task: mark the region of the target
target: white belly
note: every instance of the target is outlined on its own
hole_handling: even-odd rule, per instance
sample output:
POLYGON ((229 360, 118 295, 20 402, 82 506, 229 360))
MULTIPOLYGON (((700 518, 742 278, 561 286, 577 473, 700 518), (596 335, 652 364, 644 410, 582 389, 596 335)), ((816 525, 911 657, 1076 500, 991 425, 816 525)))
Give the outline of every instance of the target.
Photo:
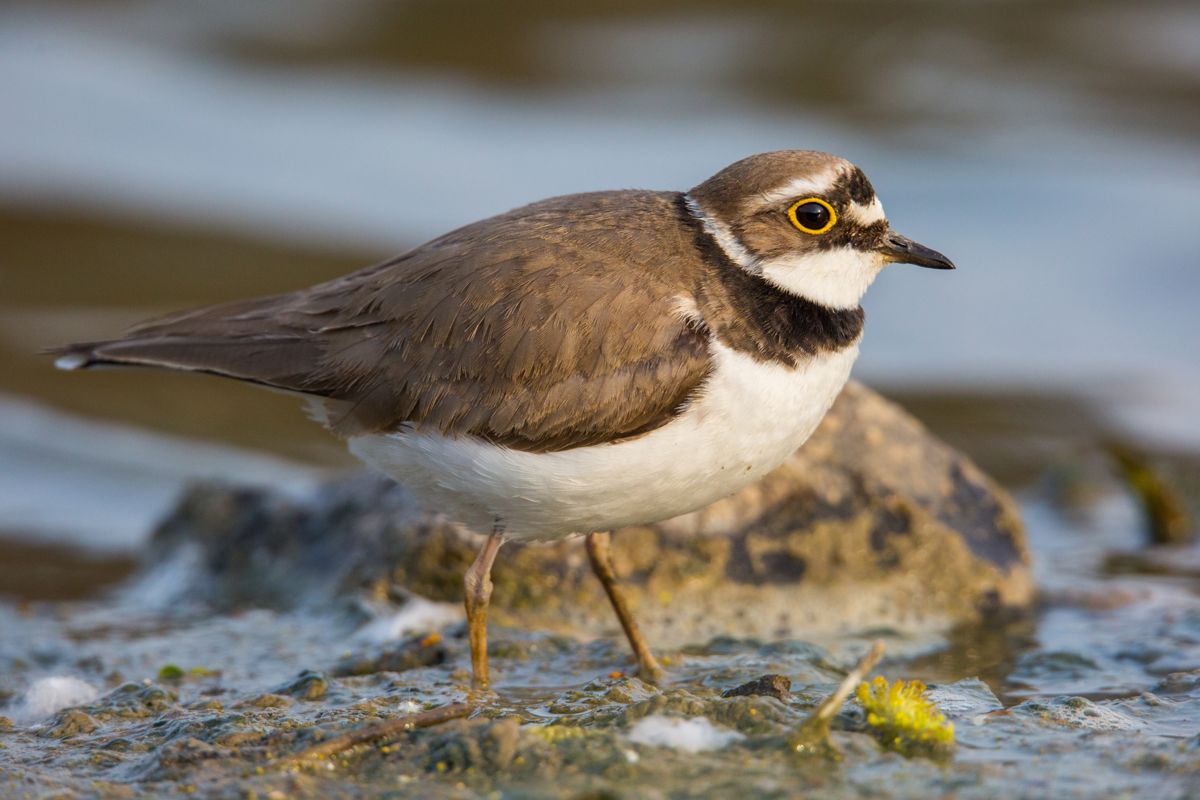
POLYGON ((858 346, 819 356, 794 369, 771 363, 763 363, 714 343, 716 367, 700 394, 676 420, 647 434, 622 442, 547 453, 515 451, 474 439, 449 437, 417 431, 351 437, 348 448, 359 458, 416 492, 431 510, 439 511, 481 533, 500 525, 515 539, 545 539, 658 521, 692 511, 739 490, 776 467, 810 436, 848 379, 858 346))

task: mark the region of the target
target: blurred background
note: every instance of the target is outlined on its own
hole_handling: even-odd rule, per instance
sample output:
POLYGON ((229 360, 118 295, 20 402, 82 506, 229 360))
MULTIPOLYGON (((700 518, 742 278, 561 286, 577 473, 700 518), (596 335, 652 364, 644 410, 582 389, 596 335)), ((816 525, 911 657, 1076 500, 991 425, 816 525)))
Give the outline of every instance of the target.
POLYGON ((226 381, 155 373, 58 374, 38 349, 71 340, 109 337, 137 320, 174 309, 304 286, 372 263, 461 224, 552 194, 610 188, 686 189, 742 155, 779 148, 821 148, 854 160, 870 175, 896 228, 950 255, 960 267, 952 274, 893 266, 867 295, 868 329, 856 376, 894 396, 1012 486, 1024 485, 1058 454, 1110 437, 1158 450, 1189 452, 1200 446, 1200 265, 1195 243, 1200 217, 1200 4, 1169 0, 1131 4, 1114 0, 750 2, 449 3, 293 0, 286 4, 250 0, 39 2, 0 5, 0 592, 85 591, 69 574, 76 558, 87 575, 118 575, 186 480, 211 475, 302 490, 325 471, 350 464, 339 443, 304 417, 296 401, 226 381))

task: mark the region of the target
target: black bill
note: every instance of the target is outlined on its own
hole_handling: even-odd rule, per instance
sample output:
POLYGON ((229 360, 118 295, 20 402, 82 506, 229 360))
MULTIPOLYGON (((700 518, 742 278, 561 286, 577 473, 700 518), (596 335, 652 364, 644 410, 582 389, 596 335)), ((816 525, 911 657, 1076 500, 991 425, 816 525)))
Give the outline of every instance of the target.
POLYGON ((894 232, 889 232, 877 250, 891 262, 912 264, 935 269, 955 269, 955 265, 944 255, 905 236, 894 232))

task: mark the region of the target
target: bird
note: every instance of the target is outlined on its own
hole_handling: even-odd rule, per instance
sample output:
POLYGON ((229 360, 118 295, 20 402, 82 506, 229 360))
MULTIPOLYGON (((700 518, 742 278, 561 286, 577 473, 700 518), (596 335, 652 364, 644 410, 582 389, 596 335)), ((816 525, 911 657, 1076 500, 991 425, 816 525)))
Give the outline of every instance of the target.
POLYGON ((616 580, 610 552, 611 530, 685 514, 735 492, 774 469, 807 440, 844 386, 857 356, 864 326, 862 295, 890 262, 954 270, 949 258, 892 230, 872 185, 861 169, 839 156, 808 150, 780 150, 739 159, 688 191, 616 190, 573 194, 542 200, 456 229, 389 260, 309 288, 187 311, 135 325, 119 338, 54 347, 59 369, 78 370, 107 366, 152 367, 216 375, 304 396, 311 416, 345 441, 355 457, 414 491, 425 504, 483 537, 477 556, 463 578, 473 688, 488 689, 487 627, 492 567, 502 543, 584 536, 586 553, 631 647, 640 677, 656 682, 664 676, 616 580))

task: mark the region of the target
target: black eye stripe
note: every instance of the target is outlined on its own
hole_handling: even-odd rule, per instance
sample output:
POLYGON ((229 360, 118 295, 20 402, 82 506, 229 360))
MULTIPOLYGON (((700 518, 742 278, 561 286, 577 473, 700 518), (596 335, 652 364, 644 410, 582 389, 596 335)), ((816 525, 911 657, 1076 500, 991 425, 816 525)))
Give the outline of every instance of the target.
POLYGON ((835 226, 827 235, 813 238, 811 242, 816 249, 822 250, 846 247, 862 250, 871 250, 879 247, 889 230, 887 221, 882 221, 863 226, 849 222, 835 226))
POLYGON ((855 168, 841 177, 821 196, 838 210, 847 209, 852 202, 862 206, 869 206, 875 199, 876 193, 865 175, 859 168, 855 168))
POLYGON ((844 186, 850 200, 864 206, 870 204, 875 196, 874 189, 861 169, 856 167, 839 183, 844 186))

